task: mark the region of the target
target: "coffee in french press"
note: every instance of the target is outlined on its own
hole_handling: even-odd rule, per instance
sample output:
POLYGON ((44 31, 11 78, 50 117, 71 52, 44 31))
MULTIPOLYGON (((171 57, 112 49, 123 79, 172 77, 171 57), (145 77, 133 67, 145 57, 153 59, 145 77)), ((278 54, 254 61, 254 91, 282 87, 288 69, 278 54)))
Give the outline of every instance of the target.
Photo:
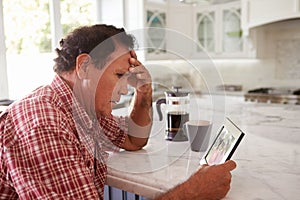
POLYGON ((182 88, 180 87, 172 87, 176 90, 174 91, 166 91, 165 94, 166 98, 162 98, 157 100, 156 102, 156 106, 160 122, 163 118, 161 108, 161 104, 166 104, 165 114, 166 126, 165 133, 166 131, 166 137, 165 135, 166 140, 173 141, 187 141, 187 137, 184 135, 183 128, 183 124, 189 120, 189 106, 190 100, 189 93, 187 92, 182 92, 178 90, 182 88))

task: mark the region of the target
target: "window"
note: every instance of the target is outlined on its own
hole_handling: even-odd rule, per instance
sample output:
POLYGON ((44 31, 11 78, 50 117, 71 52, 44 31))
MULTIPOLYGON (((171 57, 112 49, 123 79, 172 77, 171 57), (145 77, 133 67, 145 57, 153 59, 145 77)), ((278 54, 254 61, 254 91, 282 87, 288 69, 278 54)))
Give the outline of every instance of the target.
MULTIPOLYGON (((5 40, 6 51, 4 49, 4 56, 6 54, 6 63, 1 62, 0 68, 4 69, 6 64, 7 78, 7 84, 0 81, 2 89, 4 87, 3 83, 8 85, 9 94, 0 94, 0 98, 7 97, 11 99, 18 99, 41 85, 49 83, 52 79, 54 74, 53 69, 53 60, 56 56, 52 50, 53 30, 51 33, 51 25, 58 22, 52 20, 51 13, 52 8, 48 0, 29 0, 25 1, 19 0, 2 0, 3 13, 0 17, 3 21, 4 33, 5 37, 0 39, 5 40)), ((96 22, 96 5, 100 5, 98 1, 92 0, 79 1, 73 0, 50 0, 60 7, 60 13, 54 13, 59 16, 63 34, 64 35, 79 25, 84 25, 91 24, 96 22)), ((5 75, 1 74, 0 79, 6 79, 5 75)))
POLYGON ((86 0, 82 1, 74 0, 62 0, 60 4, 61 9, 61 13, 64 13, 61 16, 61 20, 63 32, 63 36, 69 32, 75 27, 77 27, 81 25, 85 25, 94 23, 96 20, 96 11, 95 0, 86 0))

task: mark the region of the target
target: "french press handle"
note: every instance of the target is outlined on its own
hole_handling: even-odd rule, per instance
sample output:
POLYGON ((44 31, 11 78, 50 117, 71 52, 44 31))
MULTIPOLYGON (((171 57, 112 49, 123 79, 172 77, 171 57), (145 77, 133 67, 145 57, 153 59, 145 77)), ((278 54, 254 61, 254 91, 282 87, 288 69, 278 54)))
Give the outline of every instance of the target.
POLYGON ((162 103, 166 104, 166 99, 164 98, 160 98, 162 99, 158 99, 156 102, 156 109, 159 117, 159 121, 162 121, 163 117, 161 109, 161 104, 164 104, 162 103))

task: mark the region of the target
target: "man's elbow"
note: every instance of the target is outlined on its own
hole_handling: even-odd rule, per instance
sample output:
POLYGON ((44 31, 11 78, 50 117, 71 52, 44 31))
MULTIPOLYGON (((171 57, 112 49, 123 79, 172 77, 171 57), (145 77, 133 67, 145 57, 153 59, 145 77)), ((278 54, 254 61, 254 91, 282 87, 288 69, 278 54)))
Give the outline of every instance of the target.
POLYGON ((137 139, 135 139, 134 142, 132 142, 134 145, 135 146, 135 150, 140 150, 147 145, 148 141, 148 138, 139 139, 141 138, 137 139))
POLYGON ((140 150, 147 145, 148 141, 148 138, 142 138, 128 137, 128 141, 127 144, 124 145, 124 149, 130 151, 135 151, 140 150))

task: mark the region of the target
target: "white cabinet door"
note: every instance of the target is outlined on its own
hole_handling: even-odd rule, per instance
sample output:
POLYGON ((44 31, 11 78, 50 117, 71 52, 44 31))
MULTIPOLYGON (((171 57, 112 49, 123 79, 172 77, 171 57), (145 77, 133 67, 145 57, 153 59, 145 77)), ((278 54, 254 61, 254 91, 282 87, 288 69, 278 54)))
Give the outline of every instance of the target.
POLYGON ((145 18, 146 16, 145 25, 145 37, 146 47, 145 51, 146 55, 146 59, 150 60, 153 59, 162 59, 166 58, 167 54, 167 48, 166 39, 167 35, 166 30, 166 24, 167 16, 166 9, 164 9, 155 4, 150 4, 152 5, 147 5, 145 8, 145 18))
POLYGON ((242 37, 241 18, 241 11, 240 7, 228 7, 230 8, 226 8, 222 9, 222 34, 221 38, 222 44, 222 52, 225 53, 240 53, 244 51, 244 42, 242 37))
POLYGON ((142 61, 145 60, 153 60, 166 59, 167 57, 166 50, 167 46, 166 41, 166 36, 165 29, 167 25, 167 4, 165 0, 150 0, 146 1, 138 0, 124 0, 124 14, 125 28, 129 31, 136 37, 137 41, 139 47, 137 52, 139 57, 142 61))
POLYGON ((195 21, 195 39, 201 45, 195 51, 196 55, 194 56, 197 57, 197 53, 202 53, 202 46, 207 53, 214 58, 235 58, 248 57, 248 54, 245 41, 242 35, 241 20, 241 5, 239 1, 237 2, 232 2, 224 4, 220 4, 212 6, 205 8, 201 8, 195 9, 194 15, 195 21))
MULTIPOLYGON (((216 13, 213 11, 207 11, 203 12, 197 13, 196 18, 196 26, 197 24, 196 33, 196 38, 200 45, 209 52, 215 52, 216 50, 216 41, 217 37, 216 36, 216 13)), ((197 47, 197 51, 201 51, 200 47, 197 47)))
POLYGON ((278 21, 290 19, 300 17, 300 0, 242 0, 242 10, 243 8, 242 26, 246 34, 250 28, 278 21))

